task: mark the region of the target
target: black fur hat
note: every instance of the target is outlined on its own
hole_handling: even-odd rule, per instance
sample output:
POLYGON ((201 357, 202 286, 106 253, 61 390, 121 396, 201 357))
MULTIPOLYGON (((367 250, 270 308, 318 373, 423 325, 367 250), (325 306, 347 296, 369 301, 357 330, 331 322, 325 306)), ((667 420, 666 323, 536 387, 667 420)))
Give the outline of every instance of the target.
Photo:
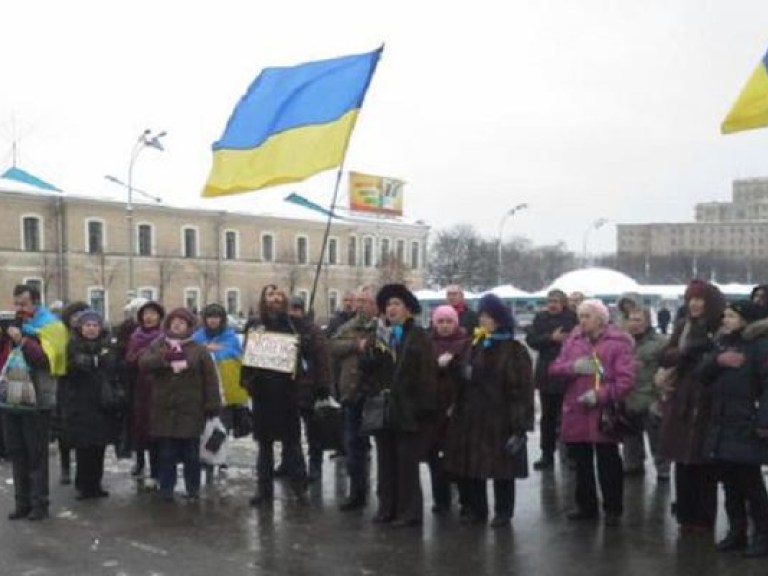
POLYGON ((376 300, 379 311, 383 313, 385 311, 387 303, 391 298, 396 298, 402 301, 408 310, 413 314, 419 314, 421 311, 421 306, 415 295, 403 284, 387 284, 382 287, 377 294, 376 300))
POLYGON ((478 314, 486 313, 498 324, 500 328, 513 331, 514 327, 514 320, 509 308, 499 297, 494 294, 490 293, 481 297, 478 304, 478 314))

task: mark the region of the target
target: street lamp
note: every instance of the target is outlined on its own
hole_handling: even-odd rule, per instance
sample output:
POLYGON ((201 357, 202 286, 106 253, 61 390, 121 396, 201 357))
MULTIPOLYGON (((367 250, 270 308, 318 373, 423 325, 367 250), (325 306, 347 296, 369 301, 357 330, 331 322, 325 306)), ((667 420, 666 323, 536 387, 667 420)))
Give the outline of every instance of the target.
POLYGON ((503 233, 504 227, 508 218, 515 215, 518 211, 529 208, 527 203, 521 203, 510 209, 504 214, 500 222, 497 249, 497 285, 501 285, 502 281, 502 251, 503 233))
POLYGON ((596 230, 608 223, 608 219, 602 217, 590 223, 584 234, 583 241, 583 260, 585 265, 588 265, 588 241, 589 235, 592 230, 596 230))
POLYGON ((133 172, 136 161, 142 150, 146 148, 153 148, 160 151, 165 151, 160 139, 166 135, 165 130, 155 134, 154 135, 150 129, 146 129, 138 138, 132 149, 129 165, 127 183, 128 196, 127 194, 126 216, 128 228, 128 289, 131 296, 135 295, 134 284, 134 254, 135 248, 133 218, 133 172))

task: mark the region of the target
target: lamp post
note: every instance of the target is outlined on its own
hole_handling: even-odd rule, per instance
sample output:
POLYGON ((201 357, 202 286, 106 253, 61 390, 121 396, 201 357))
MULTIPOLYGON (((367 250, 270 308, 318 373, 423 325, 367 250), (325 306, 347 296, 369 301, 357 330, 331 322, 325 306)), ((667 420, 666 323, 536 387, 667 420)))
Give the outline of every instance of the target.
POLYGON ((128 231, 128 289, 130 297, 135 296, 134 275, 134 256, 135 248, 133 218, 133 172, 136 161, 141 151, 147 148, 154 148, 160 151, 165 151, 160 139, 166 135, 165 131, 154 134, 150 129, 146 129, 138 138, 132 149, 129 165, 127 183, 127 193, 126 216, 128 231))
POLYGON ((584 234, 583 239, 583 260, 585 265, 588 265, 588 241, 589 235, 592 230, 596 230, 608 223, 608 219, 602 217, 590 223, 584 234))
POLYGON ((518 211, 529 208, 527 203, 521 203, 508 210, 502 217, 500 222, 497 247, 497 285, 501 285, 502 281, 502 253, 503 233, 504 227, 508 218, 515 215, 518 211))

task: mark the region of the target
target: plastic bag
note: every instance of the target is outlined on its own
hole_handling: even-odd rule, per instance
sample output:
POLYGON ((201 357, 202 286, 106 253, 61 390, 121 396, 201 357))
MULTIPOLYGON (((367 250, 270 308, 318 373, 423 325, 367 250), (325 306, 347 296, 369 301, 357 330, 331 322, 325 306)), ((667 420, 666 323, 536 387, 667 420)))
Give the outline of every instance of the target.
POLYGON ((219 417, 207 420, 200 441, 200 459, 202 463, 210 465, 221 465, 226 464, 227 459, 228 445, 227 431, 219 417))
POLYGON ((31 377, 30 370, 23 355, 21 348, 17 346, 9 355, 5 366, 0 374, 0 402, 10 406, 19 407, 37 407, 36 391, 31 377))

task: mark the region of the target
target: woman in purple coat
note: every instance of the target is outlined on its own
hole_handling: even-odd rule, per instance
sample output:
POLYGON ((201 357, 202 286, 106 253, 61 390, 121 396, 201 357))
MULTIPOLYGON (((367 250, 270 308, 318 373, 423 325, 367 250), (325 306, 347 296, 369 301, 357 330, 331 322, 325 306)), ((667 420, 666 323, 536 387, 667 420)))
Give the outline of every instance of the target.
POLYGON ((564 377, 567 383, 562 410, 561 436, 576 464, 576 508, 567 515, 570 520, 584 520, 597 518, 598 504, 595 479, 595 456, 602 497, 606 525, 618 525, 623 509, 623 467, 618 448, 619 439, 605 434, 600 429, 601 411, 610 401, 624 399, 632 390, 634 383, 633 343, 626 333, 608 323, 609 315, 607 307, 598 299, 583 301, 578 308, 579 325, 565 343, 559 355, 550 367, 550 375, 564 377))

